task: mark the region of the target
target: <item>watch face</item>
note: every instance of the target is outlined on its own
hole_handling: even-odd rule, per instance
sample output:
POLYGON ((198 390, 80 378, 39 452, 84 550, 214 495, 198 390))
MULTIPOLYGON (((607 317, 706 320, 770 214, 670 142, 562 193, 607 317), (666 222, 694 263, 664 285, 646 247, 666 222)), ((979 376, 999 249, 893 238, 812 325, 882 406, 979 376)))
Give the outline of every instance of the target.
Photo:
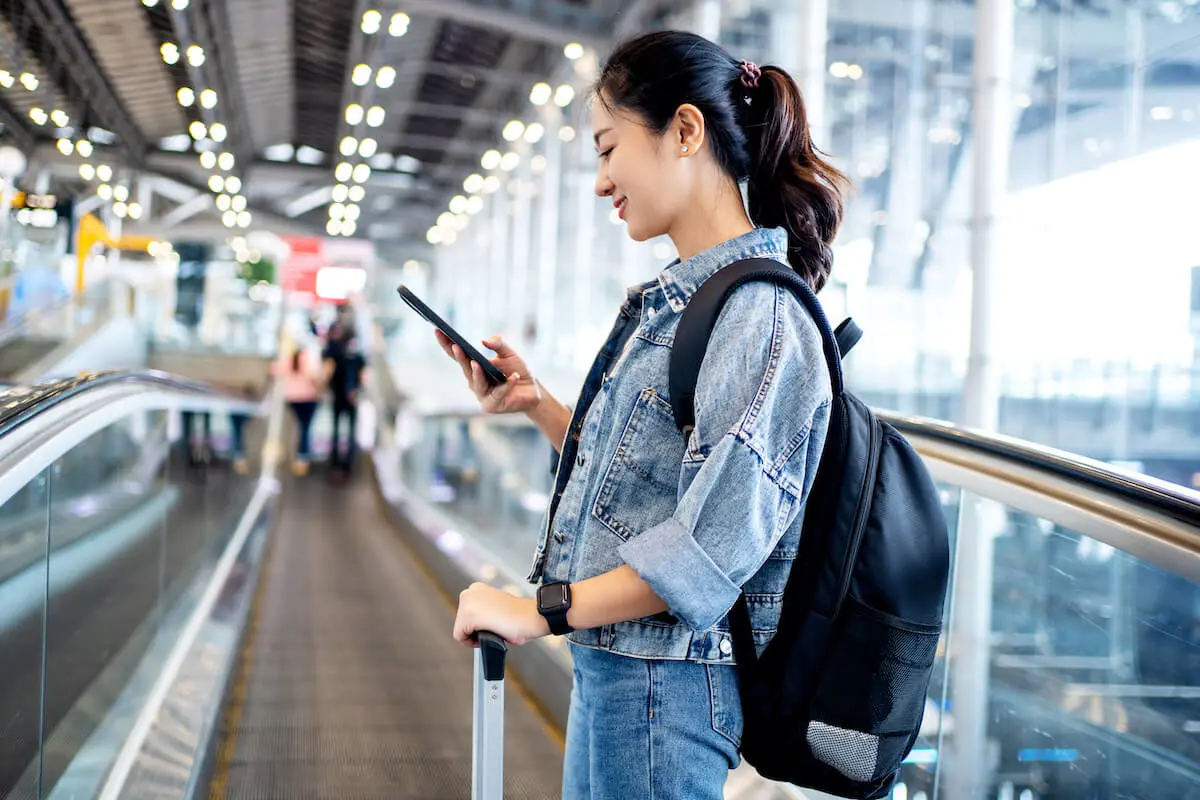
POLYGON ((563 608, 567 605, 568 593, 568 585, 559 583, 541 586, 538 593, 538 604, 541 609, 548 611, 552 611, 563 608))

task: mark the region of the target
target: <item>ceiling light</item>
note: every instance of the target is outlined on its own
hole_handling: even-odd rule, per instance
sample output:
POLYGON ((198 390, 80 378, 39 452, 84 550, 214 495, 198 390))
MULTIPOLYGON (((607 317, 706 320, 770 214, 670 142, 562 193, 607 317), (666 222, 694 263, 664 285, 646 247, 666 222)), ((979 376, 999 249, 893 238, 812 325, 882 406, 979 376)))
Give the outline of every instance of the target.
POLYGON ((82 179, 89 181, 95 177, 96 173, 95 168, 90 164, 84 163, 79 168, 79 173, 82 179))
POLYGON ((570 126, 562 126, 559 130, 558 135, 560 140, 564 142, 572 142, 576 137, 576 132, 574 128, 570 126))
POLYGON ((335 176, 336 180, 342 183, 346 183, 350 181, 353 173, 353 165, 348 162, 343 162, 338 164, 335 170, 335 176))
POLYGON ((465 213, 468 205, 468 199, 462 195, 455 195, 449 202, 449 208, 452 213, 457 214, 465 213))
POLYGON ((128 203, 128 208, 127 208, 129 217, 135 220, 140 219, 143 213, 142 207, 138 202, 128 203))
POLYGON ((218 97, 216 92, 210 88, 211 89, 205 89, 201 92, 199 97, 201 106, 206 109, 211 109, 215 107, 218 101, 218 97))
POLYGON ((508 141, 512 142, 517 140, 523 135, 525 128, 524 124, 519 120, 513 119, 506 124, 502 132, 503 137, 508 141))
POLYGON ((49 118, 45 110, 40 107, 34 107, 29 110, 28 115, 30 119, 40 126, 46 124, 49 118))
POLYGON ((356 138, 352 136, 346 136, 340 141, 339 152, 344 156, 351 156, 357 151, 358 142, 356 138))
POLYGON ((239 194, 232 197, 231 204, 231 209, 239 213, 247 209, 247 200, 245 196, 239 194))
POLYGON ((850 67, 845 61, 835 61, 829 65, 829 72, 832 77, 839 78, 846 78, 850 67))
POLYGON ((112 199, 112 187, 107 184, 100 184, 97 188, 96 193, 101 199, 106 201, 112 199))
POLYGON ((120 201, 113 203, 113 213, 119 218, 125 218, 128 210, 125 202, 120 201))
POLYGON ((230 210, 223 213, 222 218, 222 223, 227 227, 232 228, 237 222, 237 213, 230 210))
POLYGON ((430 244, 435 245, 439 244, 442 240, 442 229, 436 226, 431 228, 427 231, 426 238, 430 244))
POLYGON ((236 176, 231 176, 225 180, 225 188, 229 193, 234 194, 241 192, 242 186, 242 180, 236 176))
POLYGON ((227 194, 221 193, 216 198, 216 207, 222 212, 230 210, 232 206, 232 198, 227 194))
POLYGON ((359 155, 367 159, 377 153, 378 145, 377 141, 373 138, 368 137, 368 138, 363 139, 359 146, 359 155))
POLYGON ((490 171, 496 169, 499 165, 503 155, 497 150, 493 149, 485 152, 481 159, 481 166, 486 170, 490 171))
POLYGON ((442 235, 442 243, 446 245, 452 245, 456 240, 457 236, 456 231, 452 228, 444 228, 442 235))
POLYGON ((205 62, 205 52, 199 45, 193 44, 188 47, 186 51, 187 59, 190 65, 196 67, 202 66, 205 62))
POLYGON ((127 186, 119 185, 113 188, 113 195, 116 201, 125 202, 129 199, 129 192, 127 186))
POLYGON ((24 72, 20 77, 21 84, 29 91, 35 91, 39 85, 39 80, 35 75, 29 72, 24 72))
POLYGON ((341 230, 343 236, 353 236, 357 230, 357 226, 356 222, 347 220, 342 223, 341 230))
POLYGON ((356 103, 352 103, 346 107, 345 114, 345 120, 350 125, 357 125, 362 122, 364 115, 364 111, 362 106, 356 103))
POLYGON ((229 171, 233 169, 235 164, 235 156, 230 152, 222 152, 218 158, 218 164, 221 169, 225 171, 229 171))
POLYGON ((448 212, 444 212, 438 216, 437 225, 445 229, 455 228, 454 215, 448 212))
POLYGON ((351 79, 355 86, 364 86, 371 80, 372 69, 368 64, 360 63, 353 69, 351 79))
POLYGON ((507 152, 502 158, 500 166, 501 169, 506 172, 510 172, 516 168, 520 162, 520 156, 515 152, 507 152))
POLYGON ((492 194, 500 188, 501 182, 498 176, 490 175, 484 182, 482 188, 483 193, 488 194, 492 194))
POLYGON ((354 185, 349 188, 347 195, 349 200, 356 203, 361 202, 365 196, 365 190, 363 186, 359 185, 354 185))
POLYGON ((9 71, 5 70, 0 70, 0 87, 7 89, 12 87, 15 83, 15 79, 9 71))
POLYGON ((378 127, 382 125, 386 116, 385 110, 380 106, 372 106, 366 114, 366 122, 369 127, 378 127))
POLYGON ((326 229, 328 236, 335 236, 340 234, 341 228, 341 224, 339 220, 335 219, 331 219, 327 222, 326 229))
POLYGON ((181 11, 187 9, 189 4, 189 0, 172 0, 172 6, 175 10, 179 10, 181 11))
POLYGON ((862 78, 864 73, 863 67, 858 64, 850 64, 847 69, 847 77, 856 81, 862 78))
POLYGON ((190 87, 181 87, 177 93, 177 98, 180 105, 186 108, 191 107, 195 101, 195 93, 190 87))
POLYGON ((378 10, 370 9, 363 13, 361 24, 361 29, 363 33, 370 34, 378 33, 382 19, 382 15, 378 10))
POLYGON ((159 0, 142 0, 143 5, 148 8, 152 8, 158 5, 159 0))
POLYGON ((575 42, 571 42, 564 46, 564 56, 570 60, 577 60, 583 56, 584 52, 583 46, 579 43, 575 42))
POLYGON ((360 218, 361 210, 357 204, 349 204, 345 206, 344 220, 353 222, 360 218))
POLYGON ((394 84, 397 74, 395 69, 390 66, 383 66, 377 71, 376 78, 376 85, 380 88, 389 88, 394 84))
POLYGON ((69 156, 73 154, 74 150, 74 143, 69 138, 60 138, 57 142, 57 150, 65 156, 69 156))
POLYGON ((482 210, 484 203, 483 198, 477 195, 474 195, 468 199, 466 213, 473 215, 478 213, 482 210))
POLYGON ((469 175, 464 181, 463 186, 464 190, 469 194, 474 194, 480 191, 484 184, 484 180, 483 176, 476 174, 469 175))
POLYGON ((365 183, 370 178, 371 170, 369 166, 363 162, 354 167, 352 177, 356 183, 365 183))
POLYGON ((347 186, 343 184, 339 184, 334 186, 331 194, 332 198, 335 202, 344 202, 348 196, 347 186))
POLYGON ((237 214, 237 223, 240 228, 248 228, 252 221, 252 214, 248 211, 243 211, 237 214))
POLYGON ((217 194, 225 190, 225 179, 220 175, 212 175, 209 180, 208 183, 210 190, 217 194))
POLYGON ((199 157, 199 161, 202 167, 207 170, 211 170, 214 169, 217 163, 217 159, 216 154, 210 151, 203 151, 199 157))
POLYGON ((334 203, 329 206, 328 214, 331 219, 340 220, 344 218, 345 214, 345 205, 342 203, 334 203))
POLYGON ((79 155, 86 158, 91 156, 93 152, 93 148, 92 143, 84 139, 77 142, 76 149, 79 155))
POLYGON ((549 84, 544 82, 538 82, 532 88, 529 97, 531 103, 536 106, 544 106, 550 99, 553 90, 549 84))
POLYGON ((227 137, 227 129, 225 125, 219 122, 214 122, 209 129, 209 136, 216 142, 224 142, 227 137))
POLYGON ((60 109, 56 109, 51 112, 50 118, 57 128, 64 128, 70 123, 70 117, 66 112, 60 109))
POLYGON ((208 132, 206 127, 203 122, 197 120, 189 124, 189 132, 192 138, 198 141, 204 139, 207 135, 208 132))
POLYGON ((410 20, 409 16, 405 13, 399 12, 392 15, 389 27, 389 34, 394 37, 403 37, 408 31, 410 20))
POLYGON ((101 164, 96 169, 96 175, 102 182, 106 183, 110 181, 113 173, 111 167, 105 164, 101 164))
POLYGON ((535 122, 527 126, 525 133, 525 140, 532 144, 539 142, 544 135, 545 129, 541 123, 535 122))
POLYGON ((543 173, 546 169, 548 164, 546 156, 539 154, 531 158, 531 167, 534 173, 539 174, 543 173))
POLYGON ((573 87, 568 84, 562 84, 555 90, 554 99, 555 104, 560 107, 566 107, 571 103, 575 96, 575 91, 573 87))

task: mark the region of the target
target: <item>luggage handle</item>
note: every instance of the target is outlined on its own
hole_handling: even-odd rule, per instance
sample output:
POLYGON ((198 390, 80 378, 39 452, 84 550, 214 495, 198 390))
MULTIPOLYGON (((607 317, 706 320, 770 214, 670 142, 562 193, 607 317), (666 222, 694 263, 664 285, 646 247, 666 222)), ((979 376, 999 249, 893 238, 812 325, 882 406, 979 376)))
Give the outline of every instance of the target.
POLYGON ((474 718, 473 723, 472 800, 501 800, 503 795, 504 682, 505 665, 507 646, 502 638, 491 632, 479 631, 475 637, 478 644, 474 658, 474 718))

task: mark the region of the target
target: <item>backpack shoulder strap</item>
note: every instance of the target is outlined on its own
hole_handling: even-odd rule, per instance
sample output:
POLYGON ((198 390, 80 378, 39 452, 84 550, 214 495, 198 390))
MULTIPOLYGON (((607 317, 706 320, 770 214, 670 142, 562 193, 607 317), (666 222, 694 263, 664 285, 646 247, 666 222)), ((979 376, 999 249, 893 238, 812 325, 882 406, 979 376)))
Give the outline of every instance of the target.
MULTIPOLYGON (((745 283, 753 281, 765 281, 785 286, 797 296, 815 323, 821 336, 834 398, 843 392, 843 380, 837 339, 815 295, 809 286, 795 271, 772 259, 756 258, 735 262, 719 270, 702 284, 690 300, 679 323, 671 350, 669 368, 669 387, 671 403, 677 427, 687 435, 695 425, 694 398, 700 370, 712 331, 723 306, 734 290, 745 283)), ((861 330, 850 321, 852 327, 861 337, 861 330)))

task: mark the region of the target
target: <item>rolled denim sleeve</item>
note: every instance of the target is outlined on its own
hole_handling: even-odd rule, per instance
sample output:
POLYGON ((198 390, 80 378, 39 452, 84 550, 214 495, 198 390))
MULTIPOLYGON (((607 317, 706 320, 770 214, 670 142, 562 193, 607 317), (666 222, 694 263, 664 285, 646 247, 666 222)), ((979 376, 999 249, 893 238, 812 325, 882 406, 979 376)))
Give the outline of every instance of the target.
POLYGON ((830 390, 818 332, 798 302, 785 290, 766 284, 748 284, 733 295, 718 320, 701 370, 696 395, 696 427, 682 465, 677 506, 671 517, 627 540, 618 553, 668 605, 673 614, 694 630, 706 630, 719 623, 736 601, 742 585, 760 569, 802 509, 812 482, 827 428, 830 390))

